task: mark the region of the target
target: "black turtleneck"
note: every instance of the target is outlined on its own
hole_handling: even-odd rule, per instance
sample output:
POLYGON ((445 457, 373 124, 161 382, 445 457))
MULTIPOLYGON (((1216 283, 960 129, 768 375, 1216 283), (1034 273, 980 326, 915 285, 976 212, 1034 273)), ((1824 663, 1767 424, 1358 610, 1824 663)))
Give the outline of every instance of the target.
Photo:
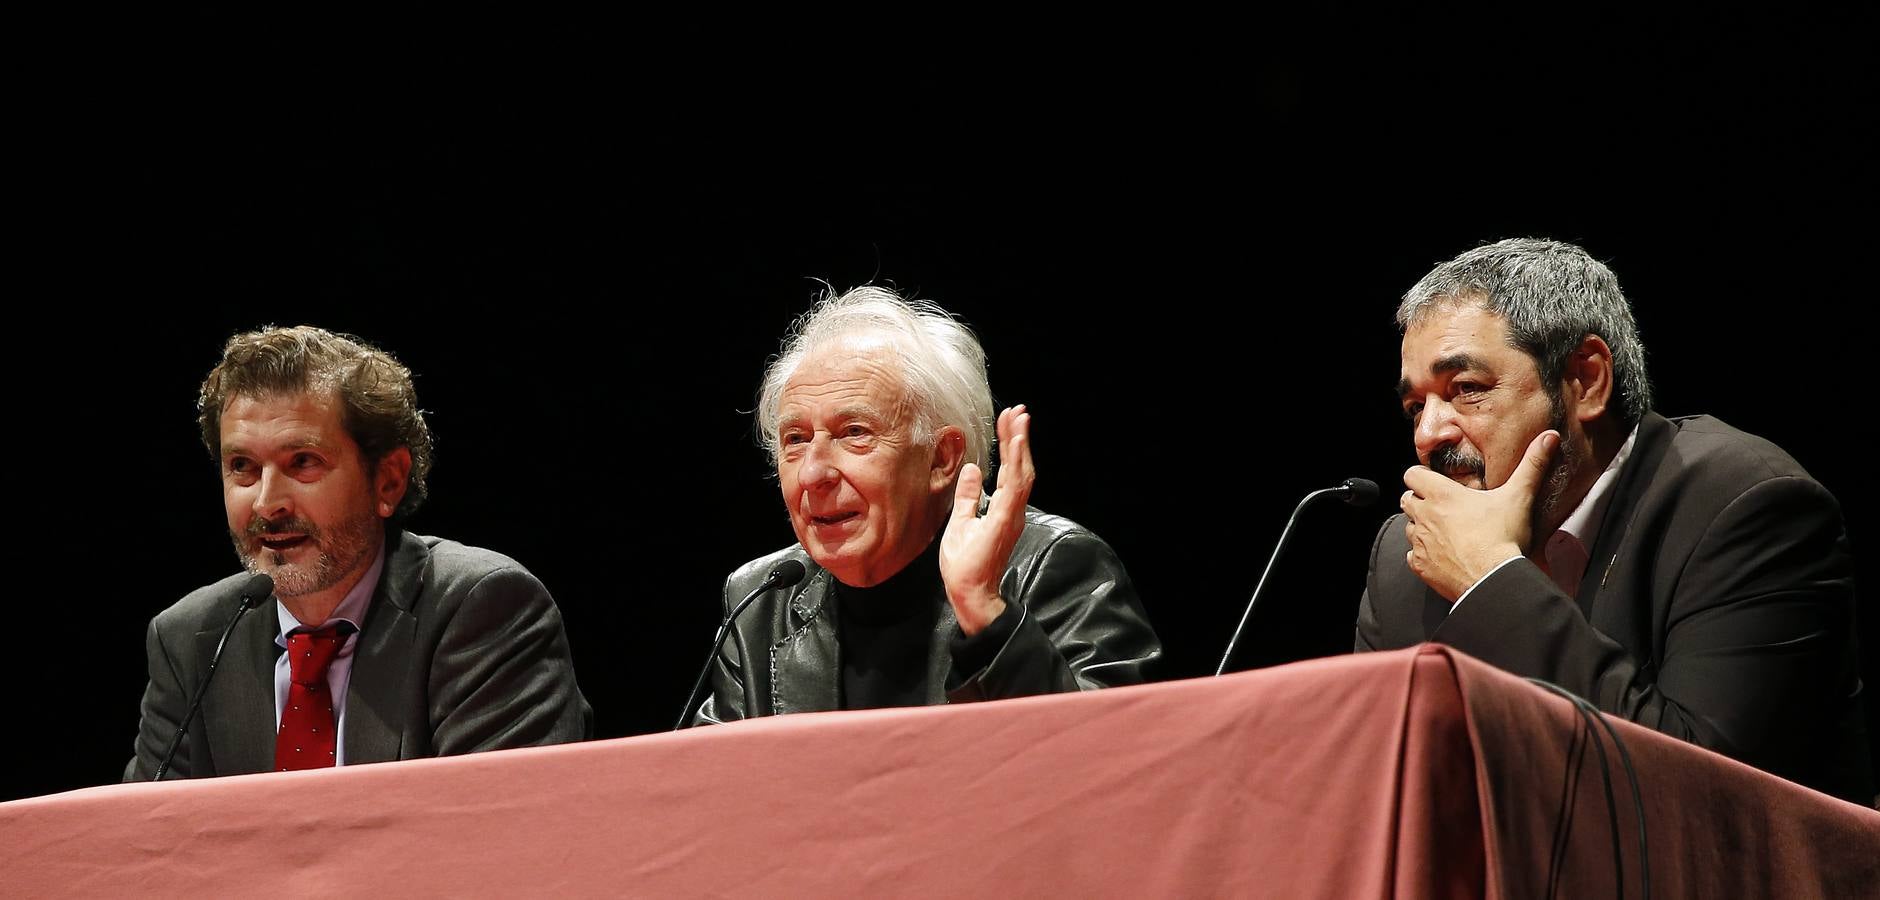
MULTIPOLYGON (((929 652, 940 615, 948 601, 938 567, 939 540, 937 535, 922 554, 889 578, 869 588, 856 588, 837 581, 832 587, 839 603, 838 621, 842 666, 842 709, 861 709, 926 705, 928 696, 929 652)), ((954 669, 968 676, 989 664, 1012 630, 1016 617, 1009 610, 979 634, 966 639, 954 625, 950 650, 954 669)))

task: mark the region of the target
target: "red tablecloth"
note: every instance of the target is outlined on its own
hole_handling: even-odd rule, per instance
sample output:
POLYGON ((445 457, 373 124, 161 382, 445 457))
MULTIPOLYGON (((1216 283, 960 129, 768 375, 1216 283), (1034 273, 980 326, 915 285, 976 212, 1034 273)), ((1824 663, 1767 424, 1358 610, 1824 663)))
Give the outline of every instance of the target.
MULTIPOLYGON (((1561 897, 1613 893, 1612 834, 1595 755, 1585 752, 1568 791, 1569 742, 1580 721, 1566 702, 1444 647, 1321 660, 1228 677, 956 707, 786 716, 677 733, 444 759, 175 783, 108 786, 0 804, 0 892, 10 895, 645 895, 649 896, 996 895, 1371 897, 1388 895, 1545 896, 1554 877, 1561 897)), ((1654 896, 1872 896, 1880 891, 1880 816, 1626 723, 1617 723, 1642 779, 1654 896)), ((1627 895, 1637 896, 1639 872, 1631 794, 1613 757, 1627 895)))

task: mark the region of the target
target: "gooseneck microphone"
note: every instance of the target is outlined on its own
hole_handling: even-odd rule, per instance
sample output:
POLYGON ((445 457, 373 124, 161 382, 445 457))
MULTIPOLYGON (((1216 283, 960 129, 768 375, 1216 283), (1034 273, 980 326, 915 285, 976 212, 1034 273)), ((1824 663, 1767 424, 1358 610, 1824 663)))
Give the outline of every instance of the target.
POLYGON ((673 731, 682 729, 693 712, 695 703, 700 702, 700 693, 705 684, 712 666, 736 619, 759 595, 771 590, 793 586, 805 577, 807 570, 801 561, 787 558, 772 568, 763 581, 734 607, 717 631, 711 651, 689 694, 681 715, 674 726, 673 731))
POLYGON ((1310 493, 1301 500, 1289 518, 1274 550, 1260 578, 1215 674, 1222 675, 1242 635, 1257 601, 1280 554, 1283 550, 1300 514, 1307 506, 1324 497, 1335 496, 1350 505, 1358 507, 1367 506, 1376 500, 1380 490, 1375 482, 1361 478, 1349 478, 1336 487, 1317 490, 1310 493))
POLYGON ((274 589, 274 580, 268 574, 256 573, 245 582, 240 592, 240 604, 222 633, 191 703, 168 748, 160 765, 156 770, 152 781, 161 781, 169 769, 191 722, 198 712, 211 679, 215 672, 229 636, 245 612, 270 596, 274 589))

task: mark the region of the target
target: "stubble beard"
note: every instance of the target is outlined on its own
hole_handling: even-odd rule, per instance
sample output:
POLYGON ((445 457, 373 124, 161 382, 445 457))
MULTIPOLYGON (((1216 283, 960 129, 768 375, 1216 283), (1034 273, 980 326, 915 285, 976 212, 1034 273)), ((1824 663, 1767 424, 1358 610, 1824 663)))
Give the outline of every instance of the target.
MULTIPOLYGON (((1564 406, 1556 396, 1553 403, 1551 429, 1562 437, 1530 507, 1530 528, 1533 535, 1539 537, 1562 505, 1568 490, 1583 461, 1583 455, 1578 446, 1568 439, 1564 406)), ((1461 473, 1472 473, 1478 481, 1485 481, 1485 462, 1481 457, 1466 454, 1454 445, 1445 445, 1432 452, 1429 467, 1452 478, 1461 473)))
POLYGON ((309 520, 296 518, 270 524, 258 520, 241 534, 231 536, 243 567, 249 572, 269 574, 274 580, 275 595, 284 598, 299 597, 332 588, 361 566, 371 551, 377 524, 377 519, 368 508, 329 531, 318 528, 309 520), (259 543, 260 535, 278 531, 301 533, 319 549, 315 558, 308 563, 289 563, 284 553, 267 549, 259 543))
POLYGON ((1531 527, 1538 540, 1546 523, 1554 521, 1575 474, 1580 468, 1583 461, 1580 449, 1569 437, 1564 399, 1556 389, 1550 395, 1551 428, 1559 435, 1559 441, 1532 507, 1531 527))

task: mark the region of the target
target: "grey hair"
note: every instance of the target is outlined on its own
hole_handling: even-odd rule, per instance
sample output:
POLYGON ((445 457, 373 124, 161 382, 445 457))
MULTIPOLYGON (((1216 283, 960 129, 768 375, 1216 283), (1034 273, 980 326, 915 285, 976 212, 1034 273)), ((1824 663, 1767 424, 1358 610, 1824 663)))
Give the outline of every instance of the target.
POLYGON ((932 302, 903 298, 890 289, 865 285, 838 295, 831 289, 791 325, 780 350, 765 369, 756 410, 758 437, 775 465, 778 456, 781 395, 787 382, 810 352, 846 337, 863 334, 884 339, 899 358, 903 387, 908 391, 913 422, 913 441, 929 446, 942 426, 958 426, 965 434, 965 460, 987 471, 993 440, 993 405, 983 347, 970 329, 932 302))
POLYGON ((1625 427, 1634 426, 1651 407, 1652 399, 1643 346, 1638 336, 1633 314, 1613 272, 1576 245, 1543 239, 1515 237, 1472 249, 1436 267, 1403 296, 1395 317, 1400 332, 1420 322, 1431 310, 1455 303, 1475 303, 1506 321, 1512 345, 1534 359, 1549 396, 1557 396, 1570 356, 1588 334, 1598 335, 1609 345, 1613 358, 1616 408, 1625 427))

